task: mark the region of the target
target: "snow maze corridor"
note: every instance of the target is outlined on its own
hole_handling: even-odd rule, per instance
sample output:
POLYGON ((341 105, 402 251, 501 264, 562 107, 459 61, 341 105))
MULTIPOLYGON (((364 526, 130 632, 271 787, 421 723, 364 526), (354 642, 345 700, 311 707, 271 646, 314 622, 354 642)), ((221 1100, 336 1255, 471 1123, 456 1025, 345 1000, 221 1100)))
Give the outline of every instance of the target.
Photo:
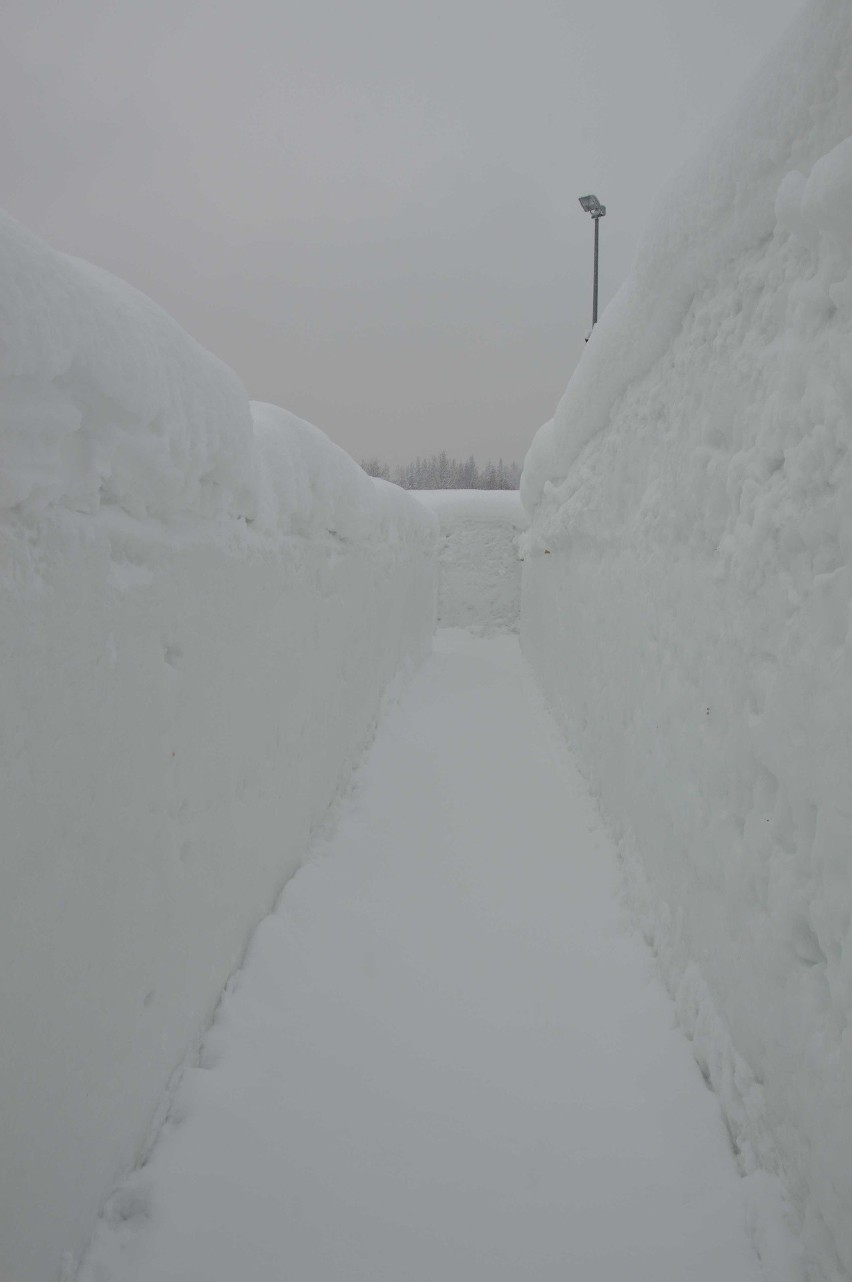
POLYGON ((647 950, 623 906, 614 844, 524 662, 516 634, 443 629, 437 635, 432 656, 384 715, 370 750, 272 915, 263 920, 204 1040, 198 1064, 185 1070, 154 1150, 108 1201, 78 1277, 80 1282, 447 1282, 779 1282, 795 1276, 754 1225, 781 1217, 763 1183, 739 1175, 716 1096, 707 1089, 647 950))

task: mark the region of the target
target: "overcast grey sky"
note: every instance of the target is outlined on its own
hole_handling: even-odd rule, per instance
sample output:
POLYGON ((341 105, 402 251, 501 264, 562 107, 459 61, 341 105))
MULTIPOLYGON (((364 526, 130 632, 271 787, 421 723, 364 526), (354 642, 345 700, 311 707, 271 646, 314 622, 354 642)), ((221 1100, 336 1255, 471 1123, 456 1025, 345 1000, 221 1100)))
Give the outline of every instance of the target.
POLYGON ((799 0, 359 0, 4 0, 0 57, 0 106, 7 126, 0 156, 7 210, 56 246, 104 265, 149 294, 240 374, 253 398, 272 400, 317 423, 356 457, 377 453, 393 462, 435 451, 521 459, 535 429, 549 416, 581 351, 590 313, 592 228, 576 197, 592 190, 609 206, 602 228, 602 305, 622 281, 660 183, 690 152, 800 6, 799 0))

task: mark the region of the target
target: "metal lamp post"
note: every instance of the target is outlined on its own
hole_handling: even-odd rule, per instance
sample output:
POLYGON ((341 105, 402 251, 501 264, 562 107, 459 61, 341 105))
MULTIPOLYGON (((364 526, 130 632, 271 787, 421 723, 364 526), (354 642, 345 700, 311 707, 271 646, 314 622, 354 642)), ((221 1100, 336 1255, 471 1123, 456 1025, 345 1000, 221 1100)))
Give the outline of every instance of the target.
POLYGON ((597 197, 592 194, 579 198, 582 209, 591 215, 594 222, 594 266, 593 289, 593 306, 592 329, 597 322, 598 304, 598 274, 599 252, 599 221, 606 213, 606 207, 600 203, 597 197))

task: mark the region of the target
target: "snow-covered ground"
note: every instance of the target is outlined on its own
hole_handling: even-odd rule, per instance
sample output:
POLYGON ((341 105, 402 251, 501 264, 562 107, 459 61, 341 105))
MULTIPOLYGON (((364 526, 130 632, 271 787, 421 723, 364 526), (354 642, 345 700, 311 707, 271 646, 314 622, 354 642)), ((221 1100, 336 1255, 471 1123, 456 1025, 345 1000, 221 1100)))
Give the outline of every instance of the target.
MULTIPOLYGON (((442 634, 436 654, 385 722, 356 788, 258 933, 149 1156, 111 1198, 80 1277, 85 1282, 222 1282, 292 1276, 300 1282, 582 1278, 583 1282, 803 1282, 781 1215, 776 1173, 788 1187, 811 1282, 852 1278, 852 361, 852 9, 847 0, 812 0, 734 112, 662 201, 631 277, 602 320, 552 421, 539 432, 524 467, 522 644, 619 843, 633 900, 677 1001, 670 1006, 617 904, 614 846, 529 681, 513 636, 442 634)), ((252 929, 292 873, 371 735, 388 684, 425 655, 435 615, 436 545, 441 559, 441 620, 490 634, 518 626, 517 495, 409 495, 368 477, 316 429, 273 406, 250 405, 238 379, 139 293, 0 220, 0 789, 5 843, 0 889, 0 1274, 21 1282, 71 1275, 101 1199, 135 1160, 173 1070, 193 1052, 252 929)))
POLYGON ((482 635, 505 630, 518 631, 520 621, 521 565, 517 549, 517 535, 528 522, 518 494, 512 491, 459 490, 415 491, 410 493, 436 514, 440 523, 438 595, 438 622, 441 627, 457 626, 475 630, 482 635))
POLYGON ((710 143, 664 195, 630 278, 598 326, 553 421, 539 433, 526 462, 522 490, 533 520, 524 544, 523 645, 614 826, 622 833, 645 918, 701 1061, 724 1102, 743 1165, 782 1171, 803 1224, 812 1276, 821 1282, 852 1277, 852 598, 852 8, 846 0, 811 2, 710 143))
POLYGON ((151 1158, 111 1198, 79 1277, 82 1282, 259 1282, 288 1277, 307 1282, 512 1282, 581 1279, 585 1282, 790 1282, 801 1277, 783 1230, 776 1190, 766 1181, 739 1178, 716 1097, 706 1088, 647 952, 617 903, 618 872, 612 846, 584 784, 560 743, 512 636, 484 639, 455 631, 440 633, 435 653, 384 720, 352 792, 255 936, 202 1047, 200 1066, 186 1070, 151 1158), (751 1227, 765 1256, 762 1267, 749 1242, 751 1227))
POLYGON ((386 685, 425 655, 434 626, 436 521, 399 489, 369 477, 316 428, 273 406, 251 405, 236 376, 201 348, 148 299, 101 271, 55 252, 4 218, 0 230, 0 805, 4 849, 0 870, 0 1279, 11 1282, 54 1282, 64 1253, 72 1263, 83 1247, 103 1198, 143 1145, 170 1076, 196 1045, 254 927, 304 856, 310 835, 369 739, 386 685))

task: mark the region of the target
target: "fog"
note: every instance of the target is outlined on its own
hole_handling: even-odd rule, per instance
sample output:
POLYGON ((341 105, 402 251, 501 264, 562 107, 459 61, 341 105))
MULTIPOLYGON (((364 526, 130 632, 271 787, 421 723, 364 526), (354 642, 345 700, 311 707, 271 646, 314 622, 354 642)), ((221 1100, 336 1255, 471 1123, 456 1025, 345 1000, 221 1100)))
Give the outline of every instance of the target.
POLYGON ((253 397, 277 402, 318 424, 357 458, 374 453, 393 463, 437 451, 521 459, 534 430, 549 416, 583 348, 591 312, 592 226, 576 197, 594 191, 609 208, 601 229, 601 308, 623 280, 642 229, 670 172, 691 152, 799 7, 798 0, 596 0, 389 2, 158 0, 6 0, 0 56, 0 102, 7 125, 1 151, 7 210, 56 246, 106 266, 155 298, 196 337, 236 369, 253 397))

